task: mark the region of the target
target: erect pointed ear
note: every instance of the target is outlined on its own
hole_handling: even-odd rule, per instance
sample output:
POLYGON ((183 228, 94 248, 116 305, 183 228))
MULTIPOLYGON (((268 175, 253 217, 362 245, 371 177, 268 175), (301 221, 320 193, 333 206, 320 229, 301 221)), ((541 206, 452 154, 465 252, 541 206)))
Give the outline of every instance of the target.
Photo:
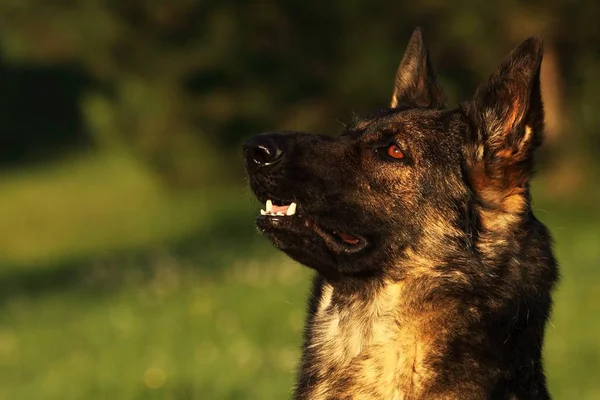
POLYGON ((467 110, 475 128, 472 144, 474 144, 471 160, 474 189, 489 203, 494 203, 508 212, 515 212, 524 210, 526 189, 533 167, 533 151, 541 144, 544 118, 540 84, 540 70, 543 53, 543 43, 541 37, 530 37, 510 53, 484 84, 479 87, 467 110))
POLYGON ((396 74, 393 96, 391 101, 390 108, 395 108, 402 104, 414 107, 433 108, 445 108, 445 97, 438 83, 437 77, 431 65, 427 49, 424 43, 423 35, 421 29, 417 27, 414 31, 409 42, 402 60, 396 74))

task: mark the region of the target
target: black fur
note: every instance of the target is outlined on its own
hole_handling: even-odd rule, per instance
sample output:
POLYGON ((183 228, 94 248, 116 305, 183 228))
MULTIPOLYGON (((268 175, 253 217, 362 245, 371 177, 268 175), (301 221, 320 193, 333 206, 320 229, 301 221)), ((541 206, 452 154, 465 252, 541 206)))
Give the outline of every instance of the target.
POLYGON ((279 249, 317 272, 306 325, 304 349, 294 399, 433 399, 549 399, 541 358, 545 324, 550 314, 552 290, 558 278, 548 230, 535 217, 530 205, 529 183, 533 170, 533 152, 542 142, 543 114, 539 77, 543 50, 541 38, 530 38, 514 50, 468 102, 447 110, 419 29, 413 35, 399 69, 390 108, 354 122, 338 137, 292 132, 272 132, 249 138, 244 147, 251 188, 262 202, 271 199, 279 205, 298 203, 295 216, 261 216, 256 220, 260 231, 279 249), (394 158, 389 153, 399 148, 404 157, 394 158))

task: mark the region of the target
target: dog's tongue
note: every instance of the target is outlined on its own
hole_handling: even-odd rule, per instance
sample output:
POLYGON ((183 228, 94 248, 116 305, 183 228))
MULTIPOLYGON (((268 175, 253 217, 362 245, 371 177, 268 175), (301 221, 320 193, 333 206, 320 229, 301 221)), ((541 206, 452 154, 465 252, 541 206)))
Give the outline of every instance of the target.
POLYGON ((352 245, 356 245, 359 241, 359 239, 355 237, 344 233, 336 232, 336 235, 342 239, 345 242, 352 245))
POLYGON ((280 212, 286 214, 288 210, 289 206, 289 205, 280 206, 274 205, 273 204, 271 211, 271 212, 275 213, 280 212))

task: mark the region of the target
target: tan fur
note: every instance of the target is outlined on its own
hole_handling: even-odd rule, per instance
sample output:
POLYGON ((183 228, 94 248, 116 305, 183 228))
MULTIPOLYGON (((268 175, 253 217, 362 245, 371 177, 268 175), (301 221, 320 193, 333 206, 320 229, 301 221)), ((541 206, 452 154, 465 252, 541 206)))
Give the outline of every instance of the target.
POLYGON ((480 191, 480 194, 487 204, 494 205, 489 209, 485 209, 481 210, 481 219, 482 227, 487 231, 499 232, 507 229, 514 223, 520 219, 520 214, 525 210, 527 203, 525 196, 524 189, 516 188, 506 192, 494 188, 480 191))
POLYGON ((508 114, 505 118, 503 130, 504 136, 508 135, 520 121, 522 117, 522 112, 525 108, 524 105, 518 97, 515 97, 512 104, 508 114))
POLYGON ((525 157, 525 150, 529 145, 533 135, 532 127, 526 125, 524 136, 515 149, 506 148, 497 152, 498 157, 506 160, 504 163, 503 180, 498 180, 487 171, 483 162, 478 163, 473 169, 472 178, 474 187, 487 207, 481 211, 481 218, 482 228, 489 232, 496 232, 507 231, 509 227, 520 219, 520 215, 525 211, 527 204, 524 186, 526 179, 522 174, 520 169, 512 166, 525 157))
MULTIPOLYGON (((396 76, 395 82, 396 82, 393 95, 390 104, 390 108, 394 108, 398 106, 398 101, 402 91, 404 87, 411 85, 411 79, 415 76, 414 72, 416 68, 416 60, 405 60, 398 69, 396 76)), ((422 78, 418 84, 418 85, 421 90, 425 87, 425 83, 422 78)))
POLYGON ((334 288, 325 283, 313 324, 313 341, 308 346, 320 355, 321 361, 318 365, 320 378, 312 388, 310 398, 315 400, 349 398, 358 400, 391 399, 406 399, 413 391, 422 387, 422 379, 427 376, 427 370, 423 363, 423 356, 431 338, 420 335, 418 325, 406 315, 401 314, 404 295, 404 282, 387 282, 370 300, 357 300, 344 308, 330 303, 334 288), (336 381, 341 377, 350 377, 353 384, 343 386, 341 393, 336 381))

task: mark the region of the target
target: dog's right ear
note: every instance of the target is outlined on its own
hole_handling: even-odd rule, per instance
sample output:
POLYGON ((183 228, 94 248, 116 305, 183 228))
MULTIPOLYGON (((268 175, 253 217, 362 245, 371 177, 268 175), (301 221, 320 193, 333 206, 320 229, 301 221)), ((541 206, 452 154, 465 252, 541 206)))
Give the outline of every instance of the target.
POLYGON ((396 74, 393 96, 391 101, 390 108, 395 108, 403 104, 413 107, 426 108, 445 108, 445 97, 441 88, 438 83, 437 77, 431 65, 427 49, 424 43, 423 35, 421 29, 417 27, 414 31, 409 42, 402 60, 396 74))

